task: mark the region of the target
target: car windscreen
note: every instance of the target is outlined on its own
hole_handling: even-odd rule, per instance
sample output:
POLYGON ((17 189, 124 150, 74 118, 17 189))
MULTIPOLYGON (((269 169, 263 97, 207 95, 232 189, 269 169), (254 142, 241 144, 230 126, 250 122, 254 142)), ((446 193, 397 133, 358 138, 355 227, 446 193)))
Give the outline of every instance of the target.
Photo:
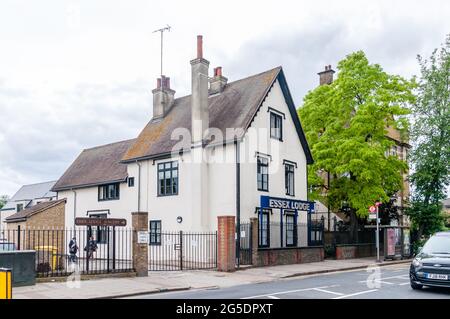
POLYGON ((450 236, 432 236, 426 243, 423 248, 422 252, 428 254, 450 254, 450 236))

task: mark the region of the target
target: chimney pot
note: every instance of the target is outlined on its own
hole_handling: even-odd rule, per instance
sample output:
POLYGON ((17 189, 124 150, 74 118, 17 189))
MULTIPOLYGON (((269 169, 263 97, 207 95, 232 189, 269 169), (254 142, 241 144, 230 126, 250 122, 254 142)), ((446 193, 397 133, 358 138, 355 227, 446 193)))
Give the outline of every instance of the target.
POLYGON ((198 35, 197 38, 197 58, 203 58, 203 46, 202 35, 198 35))

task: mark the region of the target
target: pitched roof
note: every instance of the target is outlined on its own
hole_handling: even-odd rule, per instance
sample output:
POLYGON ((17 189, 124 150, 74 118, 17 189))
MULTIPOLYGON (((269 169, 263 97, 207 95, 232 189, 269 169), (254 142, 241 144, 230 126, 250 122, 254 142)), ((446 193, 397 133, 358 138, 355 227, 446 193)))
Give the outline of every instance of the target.
POLYGON ((23 185, 5 205, 1 210, 8 210, 15 209, 16 201, 29 201, 25 207, 34 199, 43 198, 47 198, 56 197, 56 193, 52 192, 51 189, 57 181, 50 181, 48 182, 37 183, 35 184, 23 185))
MULTIPOLYGON (((219 129, 226 138, 226 128, 243 129, 242 133, 247 130, 258 110, 274 83, 278 78, 288 105, 309 164, 312 163, 312 157, 305 137, 281 67, 273 69, 239 80, 227 84, 222 93, 208 96, 210 127, 219 129)), ((189 95, 174 100, 174 104, 162 120, 156 121, 151 120, 142 131, 136 140, 123 157, 121 161, 126 162, 155 157, 172 152, 175 145, 179 145, 180 141, 171 138, 172 132, 179 128, 191 130, 191 96, 189 95)), ((190 140, 186 141, 186 145, 182 145, 182 149, 190 149, 190 140)))
POLYGON ((61 204, 66 202, 66 199, 60 199, 62 200, 49 201, 40 203, 33 206, 25 209, 10 216, 5 219, 6 222, 16 222, 25 220, 31 216, 37 214, 57 205, 61 204))
POLYGON ((111 182, 118 182, 125 181, 128 175, 126 165, 120 163, 120 159, 136 139, 131 139, 87 149, 83 151, 55 184, 52 190, 57 191, 65 190, 73 188, 79 188, 103 184, 111 182))

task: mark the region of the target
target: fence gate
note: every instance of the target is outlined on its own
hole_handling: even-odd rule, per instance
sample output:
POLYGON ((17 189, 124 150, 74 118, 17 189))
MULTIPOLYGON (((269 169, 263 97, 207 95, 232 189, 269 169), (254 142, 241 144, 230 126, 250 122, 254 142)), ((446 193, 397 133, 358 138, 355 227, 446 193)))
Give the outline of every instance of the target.
POLYGON ((323 237, 324 231, 324 217, 318 218, 311 218, 311 214, 308 214, 308 246, 322 246, 324 243, 323 237))
POLYGON ((154 233, 150 232, 149 251, 148 255, 149 259, 149 271, 167 271, 188 270, 213 269, 217 267, 217 232, 186 232, 181 231, 177 232, 166 232, 154 233))
POLYGON ((246 223, 241 223, 240 226, 240 236, 239 257, 239 261, 237 266, 244 265, 252 265, 252 224, 248 222, 246 223))

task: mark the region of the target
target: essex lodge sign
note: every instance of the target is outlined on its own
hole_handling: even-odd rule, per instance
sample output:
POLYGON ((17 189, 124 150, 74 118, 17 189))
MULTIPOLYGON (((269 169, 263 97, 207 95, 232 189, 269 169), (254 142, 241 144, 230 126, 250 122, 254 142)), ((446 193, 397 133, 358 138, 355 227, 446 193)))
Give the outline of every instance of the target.
POLYGON ((261 196, 261 208, 268 208, 292 210, 306 211, 314 214, 314 202, 305 201, 288 199, 284 198, 280 198, 265 196, 261 196))

